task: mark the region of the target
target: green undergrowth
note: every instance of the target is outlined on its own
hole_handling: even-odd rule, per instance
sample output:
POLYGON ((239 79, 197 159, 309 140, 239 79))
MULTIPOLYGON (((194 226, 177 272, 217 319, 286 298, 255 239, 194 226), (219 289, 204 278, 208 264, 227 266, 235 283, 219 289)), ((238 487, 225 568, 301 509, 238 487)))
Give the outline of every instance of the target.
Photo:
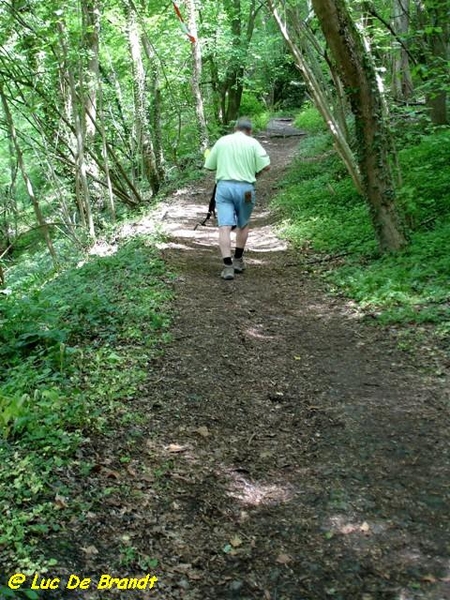
POLYGON ((56 559, 42 554, 42 539, 60 528, 58 515, 64 491, 59 477, 73 458, 78 447, 90 435, 108 435, 112 425, 129 422, 133 411, 131 402, 145 382, 148 362, 159 350, 161 343, 168 338, 170 289, 170 277, 154 246, 154 239, 139 237, 125 242, 110 256, 90 256, 63 272, 42 278, 36 277, 24 287, 22 277, 17 277, 22 283, 0 299, 0 479, 0 563, 2 571, 43 572, 56 563, 56 559))
POLYGON ((382 323, 433 324, 434 330, 448 341, 450 334, 450 201, 450 133, 448 129, 432 131, 411 137, 399 153, 403 182, 398 191, 398 205, 407 227, 408 246, 400 252, 381 255, 378 250, 367 208, 355 189, 341 161, 333 149, 331 137, 325 130, 319 115, 312 109, 308 109, 297 117, 296 124, 311 133, 302 143, 294 164, 281 184, 273 205, 278 214, 280 233, 301 251, 307 251, 315 270, 326 279, 334 292, 342 293, 355 300, 382 323))

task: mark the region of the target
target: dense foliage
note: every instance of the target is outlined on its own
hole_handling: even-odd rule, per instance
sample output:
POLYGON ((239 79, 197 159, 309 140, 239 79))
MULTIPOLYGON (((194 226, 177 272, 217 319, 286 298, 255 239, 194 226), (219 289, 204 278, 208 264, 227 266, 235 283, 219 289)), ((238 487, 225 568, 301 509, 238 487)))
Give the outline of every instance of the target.
MULTIPOLYGON (((147 364, 159 349, 160 343, 167 337, 169 292, 167 288, 168 278, 163 264, 153 249, 154 240, 138 238, 110 248, 111 255, 94 256, 75 265, 60 276, 18 287, 0 305, 1 334, 0 389, 0 425, 2 432, 0 451, 2 466, 0 477, 3 492, 0 498, 0 562, 32 571, 52 564, 52 556, 44 556, 36 548, 37 538, 60 526, 53 516, 65 494, 57 475, 87 436, 96 433, 107 434, 112 422, 123 423, 137 419, 130 402, 145 379, 147 364)), ((79 464, 77 469, 85 469, 87 464, 79 464)), ((71 510, 81 508, 72 503, 71 510)))
POLYGON ((297 117, 297 123, 311 132, 310 137, 303 143, 298 157, 274 203, 281 220, 280 231, 298 247, 323 253, 326 259, 311 262, 327 279, 335 290, 357 300, 360 305, 383 322, 424 323, 437 323, 437 331, 447 339, 450 332, 449 287, 450 263, 448 239, 450 231, 449 173, 450 149, 450 133, 448 129, 424 130, 411 126, 398 156, 403 180, 399 190, 399 197, 405 221, 408 225, 409 244, 403 251, 380 256, 372 232, 367 208, 357 193, 332 147, 329 134, 323 131, 322 121, 314 109, 306 109, 297 117))

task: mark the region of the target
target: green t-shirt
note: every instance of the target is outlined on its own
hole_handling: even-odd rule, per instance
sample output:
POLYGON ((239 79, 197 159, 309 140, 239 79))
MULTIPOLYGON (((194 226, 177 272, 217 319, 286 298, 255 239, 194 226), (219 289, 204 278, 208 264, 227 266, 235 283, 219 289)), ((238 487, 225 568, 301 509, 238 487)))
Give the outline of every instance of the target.
POLYGON ((207 170, 216 170, 216 181, 227 180, 242 181, 252 183, 256 181, 255 174, 260 172, 266 167, 270 165, 270 159, 262 145, 254 138, 245 134, 240 130, 219 139, 213 147, 206 159, 204 165, 207 170))

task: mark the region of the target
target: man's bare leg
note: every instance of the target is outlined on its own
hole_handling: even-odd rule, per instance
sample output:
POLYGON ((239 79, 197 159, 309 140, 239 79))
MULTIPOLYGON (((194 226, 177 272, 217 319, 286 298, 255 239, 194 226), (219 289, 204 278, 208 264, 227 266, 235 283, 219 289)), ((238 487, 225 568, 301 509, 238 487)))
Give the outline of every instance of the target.
POLYGON ((234 279, 234 270, 231 255, 231 226, 219 226, 219 245, 224 265, 221 275, 222 279, 231 280, 229 279, 234 279))
POLYGON ((231 226, 220 226, 219 229, 219 245, 221 253, 223 259, 231 258, 231 226))
POLYGON ((236 231, 236 248, 240 248, 240 249, 244 250, 245 248, 249 233, 249 227, 248 225, 243 228, 238 228, 236 231))

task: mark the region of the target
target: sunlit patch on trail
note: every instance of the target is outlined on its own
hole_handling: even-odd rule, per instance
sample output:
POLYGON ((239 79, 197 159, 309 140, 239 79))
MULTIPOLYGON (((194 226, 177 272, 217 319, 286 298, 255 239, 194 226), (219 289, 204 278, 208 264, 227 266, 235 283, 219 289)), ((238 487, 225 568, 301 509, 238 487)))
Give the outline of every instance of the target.
POLYGON ((110 256, 114 254, 118 251, 119 247, 117 244, 109 244, 104 241, 98 241, 89 249, 89 255, 97 256, 101 257, 110 256))
POLYGON ((330 519, 329 531, 334 534, 348 535, 351 534, 359 534, 368 537, 377 534, 383 533, 388 528, 388 524, 384 522, 374 522, 351 520, 347 515, 333 515, 330 519))
POLYGON ((266 225, 258 226, 256 221, 250 230, 248 245, 248 249, 259 252, 284 252, 287 248, 287 243, 283 240, 277 237, 274 228, 270 225, 266 225))
POLYGON ((185 244, 174 242, 160 242, 155 244, 155 246, 159 249, 172 249, 186 251, 191 251, 195 249, 185 244))
POLYGON ((277 339, 279 336, 271 334, 266 333, 264 330, 262 325, 256 325, 256 326, 249 328, 245 330, 245 334, 252 338, 264 340, 270 340, 277 339))
POLYGON ((231 480, 228 493, 229 496, 236 499, 245 505, 254 506, 266 505, 267 506, 276 505, 288 502, 293 499, 294 493, 291 487, 273 484, 269 485, 251 481, 239 473, 232 471, 228 473, 231 480))

